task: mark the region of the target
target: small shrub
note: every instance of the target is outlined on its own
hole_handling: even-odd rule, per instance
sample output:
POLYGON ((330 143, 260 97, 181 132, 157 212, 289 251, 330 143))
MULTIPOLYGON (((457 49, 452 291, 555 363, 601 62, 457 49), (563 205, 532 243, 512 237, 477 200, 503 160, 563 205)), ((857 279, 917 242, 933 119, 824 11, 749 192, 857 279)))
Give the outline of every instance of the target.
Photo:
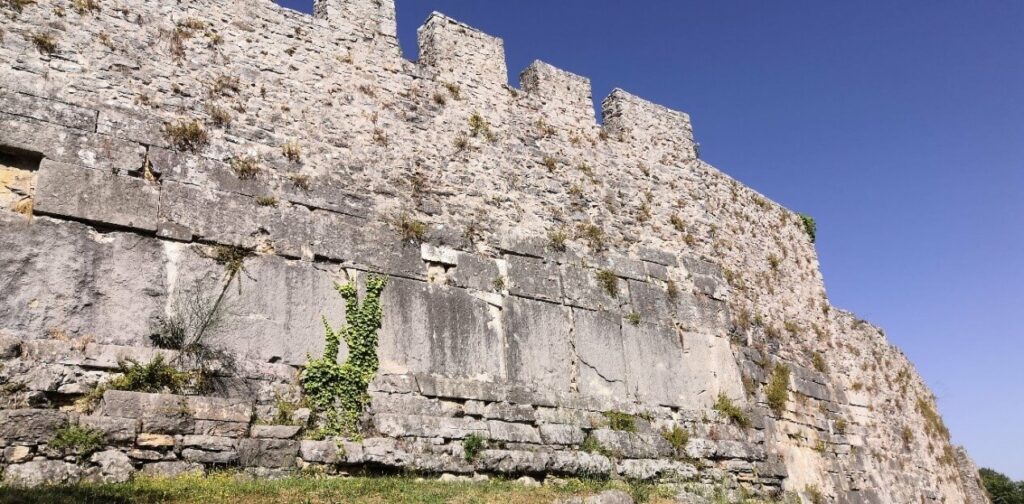
POLYGON ((620 411, 611 411, 602 413, 609 422, 609 426, 612 430, 630 432, 636 432, 637 430, 634 416, 620 411))
POLYGON ((277 197, 272 195, 266 196, 257 196, 256 201, 257 205, 262 206, 276 206, 279 201, 277 197))
POLYGON ((294 163, 298 163, 301 162, 302 156, 302 150, 300 145, 295 140, 290 140, 282 145, 282 153, 285 157, 285 158, 294 163))
POLYGON ((208 105, 206 108, 212 123, 216 126, 224 128, 228 127, 231 123, 232 119, 231 114, 225 109, 216 105, 208 105))
POLYGON ((817 229, 815 220, 810 216, 806 214, 801 213, 799 216, 803 225, 805 231, 809 237, 812 243, 816 243, 816 229, 817 229))
POLYGON ((299 407, 296 403, 286 400, 281 394, 275 394, 275 405, 276 413, 272 419, 273 425, 296 425, 295 417, 294 416, 299 407))
POLYGON ((238 178, 244 180, 255 179, 261 170, 258 158, 251 156, 241 156, 232 158, 229 163, 231 169, 238 178))
POLYGON ((311 188, 311 179, 309 175, 294 173, 288 175, 288 178, 291 182, 294 187, 308 192, 311 188))
POLYGON ((233 278, 245 270, 244 262, 246 258, 252 255, 250 251, 236 246, 218 245, 212 248, 211 258, 221 265, 225 267, 226 274, 229 278, 233 278))
POLYGON ((549 230, 548 233, 549 247, 553 250, 559 252, 564 252, 567 247, 568 234, 561 228, 557 229, 549 230))
POLYGON ((613 455, 609 449, 600 444, 600 442, 591 434, 589 434, 580 445, 580 450, 587 453, 598 454, 608 457, 612 457, 613 455))
POLYGON ((0 5, 4 5, 16 13, 21 13, 25 7, 36 4, 36 0, 4 0, 0 5))
POLYGON ((44 33, 36 33, 31 36, 31 40, 39 52, 46 55, 51 55, 57 51, 57 44, 56 40, 52 35, 44 33))
POLYGON ((666 283, 666 292, 669 299, 674 302, 678 299, 679 295, 679 289, 675 281, 669 278, 666 283))
POLYGON ((827 364, 822 354, 815 352, 812 356, 812 362, 815 369, 819 372, 823 373, 827 372, 828 368, 827 364))
POLYGON ((592 223, 582 223, 577 228, 578 237, 586 241, 587 243, 593 251, 601 251, 605 249, 606 245, 606 236, 604 230, 598 226, 592 223))
POLYGON ((768 405, 776 414, 781 416, 785 410, 786 404, 789 398, 789 386, 791 371, 787 365, 783 364, 777 364, 773 369, 768 383, 766 386, 766 398, 768 405))
POLYGON ((73 0, 72 5, 73 9, 80 15, 90 14, 98 12, 102 9, 101 8, 97 0, 73 0))
POLYGON ((210 85, 209 92, 210 96, 218 96, 234 94, 238 94, 241 90, 241 83, 239 77, 224 75, 219 75, 210 85))
POLYGON ((917 411, 921 414, 925 421, 925 431, 930 436, 938 435, 942 439, 947 440, 950 438, 950 434, 942 419, 936 411, 932 403, 920 397, 917 402, 917 411))
POLYGON ((465 455, 465 459, 470 462, 474 461, 485 448, 486 450, 486 439, 477 434, 470 434, 463 442, 463 447, 465 455))
POLYGON ((843 418, 837 418, 834 423, 834 429, 836 433, 841 435, 845 435, 847 431, 848 425, 847 421, 843 418))
POLYGON ((461 92, 460 88, 457 84, 451 83, 445 83, 444 85, 447 90, 453 99, 457 100, 461 99, 461 92))
POLYGON ((193 120, 180 119, 173 123, 168 123, 165 128, 165 133, 168 139, 174 147, 180 150, 185 150, 195 152, 199 151, 208 144, 209 138, 207 133, 200 122, 193 120))
POLYGON ((775 254, 773 253, 768 255, 768 262, 770 267, 772 271, 777 273, 779 271, 781 263, 781 259, 775 254))
POLYGON ((596 272, 596 277, 599 284, 606 293, 613 298, 618 297, 618 278, 613 271, 602 269, 596 272))
POLYGON ((556 170, 558 162, 554 157, 549 156, 545 156, 542 160, 542 164, 546 167, 549 172, 553 172, 556 170))
POLYGON ((446 105, 447 101, 447 100, 444 94, 440 93, 435 93, 433 96, 433 101, 436 105, 441 106, 442 106, 446 105))
POLYGON ((373 131, 373 141, 377 144, 385 147, 389 145, 389 141, 388 137, 386 133, 383 129, 379 128, 375 128, 373 131))
POLYGON ((670 218, 670 222, 674 229, 680 232, 686 232, 686 224, 684 220, 677 214, 673 214, 670 218))
POLYGON ((746 413, 727 396, 723 393, 720 393, 716 402, 713 407, 717 411, 722 414, 732 423, 741 427, 746 428, 750 426, 750 420, 746 413))
POLYGON ((468 138, 461 134, 459 134, 453 141, 453 145, 458 152, 461 152, 467 150, 469 146, 469 142, 468 138))
POLYGON ((685 448, 688 443, 690 435, 688 430, 677 425, 670 430, 664 428, 661 433, 662 437, 672 446, 678 456, 685 454, 685 448))
POLYGON ((470 117, 468 121, 469 123, 471 136, 475 137, 482 136, 490 142, 493 142, 496 138, 493 132, 491 131, 489 123, 478 113, 474 112, 470 117))
POLYGON ((640 314, 635 311, 633 311, 626 315, 626 321, 632 325, 636 326, 640 324, 641 318, 640 314))
POLYGON ((54 438, 49 441, 48 446, 65 454, 74 454, 83 459, 92 453, 99 450, 103 443, 104 435, 102 431, 77 425, 67 425, 56 432, 54 438))
POLYGON ((427 228, 426 224, 421 221, 411 218, 407 213, 403 212, 398 217, 394 223, 403 239, 420 242, 425 238, 427 228))
POLYGON ((811 504, 825 504, 825 498, 821 490, 815 485, 809 485, 805 487, 805 491, 811 504))

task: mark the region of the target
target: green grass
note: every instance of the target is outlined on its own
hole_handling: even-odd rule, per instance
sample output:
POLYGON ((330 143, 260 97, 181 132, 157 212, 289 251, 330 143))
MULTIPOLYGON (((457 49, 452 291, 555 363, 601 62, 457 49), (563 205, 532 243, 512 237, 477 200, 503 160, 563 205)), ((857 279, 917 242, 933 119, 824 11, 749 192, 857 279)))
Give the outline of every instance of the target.
MULTIPOLYGON (((254 480, 231 473, 220 473, 205 477, 192 476, 175 479, 138 478, 128 484, 82 485, 33 489, 0 488, 0 504, 17 503, 147 504, 151 503, 192 504, 220 504, 243 502, 250 504, 320 504, 333 503, 370 504, 402 504, 483 503, 522 504, 553 501, 567 497, 592 495, 607 489, 620 489, 636 495, 637 485, 603 480, 569 480, 563 485, 546 485, 536 488, 529 488, 512 481, 496 478, 480 483, 445 483, 433 479, 418 481, 414 478, 398 476, 341 478, 293 477, 277 480, 254 480)), ((657 488, 641 488, 648 503, 667 504, 669 494, 657 488)))
POLYGON ((716 402, 713 407, 722 414, 732 423, 743 428, 750 427, 751 422, 746 412, 737 405, 724 393, 720 393, 716 402))

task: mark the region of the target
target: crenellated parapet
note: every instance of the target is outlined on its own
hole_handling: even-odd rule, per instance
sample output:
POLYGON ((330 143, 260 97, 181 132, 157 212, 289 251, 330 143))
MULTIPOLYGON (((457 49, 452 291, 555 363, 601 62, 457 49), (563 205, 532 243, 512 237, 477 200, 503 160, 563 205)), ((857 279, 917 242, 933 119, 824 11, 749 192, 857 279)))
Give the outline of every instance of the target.
POLYGON ((384 46, 398 50, 396 15, 394 0, 314 0, 314 17, 325 20, 332 25, 349 30, 357 37, 367 40, 371 40, 384 46))
POLYGON ((682 159, 691 159, 697 157, 691 122, 688 114, 670 109, 638 97, 620 89, 616 89, 601 103, 605 130, 610 136, 639 145, 649 146, 648 150, 660 154, 670 154, 682 159))
POLYGON ((595 125, 595 117, 590 79, 560 69, 538 60, 521 73, 520 80, 521 88, 542 112, 547 122, 552 125, 568 125, 589 127, 595 125))
POLYGON ((507 85, 507 69, 503 41, 435 11, 417 31, 420 54, 419 63, 433 71, 437 80, 473 89, 490 90, 499 89, 507 85))

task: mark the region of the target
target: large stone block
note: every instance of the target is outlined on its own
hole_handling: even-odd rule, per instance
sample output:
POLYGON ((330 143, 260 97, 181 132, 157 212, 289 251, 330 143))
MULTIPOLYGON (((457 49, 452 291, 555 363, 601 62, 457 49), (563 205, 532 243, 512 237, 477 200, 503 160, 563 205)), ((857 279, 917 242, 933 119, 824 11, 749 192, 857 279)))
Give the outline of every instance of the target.
POLYGON ((606 312, 596 312, 585 310, 573 309, 574 327, 573 335, 579 366, 578 386, 581 394, 614 397, 624 397, 626 393, 626 364, 624 359, 621 326, 621 319, 618 315, 606 312))
POLYGON ((436 417, 412 415, 376 414, 373 419, 374 426, 381 434, 391 437, 416 437, 456 439, 462 439, 474 434, 486 437, 488 433, 488 426, 486 422, 466 417, 453 418, 449 417, 436 417))
POLYGON ((29 409, 17 409, 13 410, 0 410, 0 438, 10 442, 48 443, 54 437, 58 430, 65 426, 69 422, 67 413, 55 410, 29 409))
POLYGON ((608 290, 598 279, 598 270, 584 267, 574 264, 566 264, 561 266, 561 279, 564 291, 565 302, 572 306, 595 310, 618 310, 625 300, 625 283, 616 277, 617 294, 612 295, 608 290))
POLYGON ((543 260, 517 256, 507 256, 508 267, 509 291, 511 295, 554 302, 560 302, 562 297, 560 278, 557 265, 543 260))
POLYGON ((22 464, 14 464, 7 467, 3 474, 4 483, 13 487, 35 487, 43 485, 67 485, 76 483, 81 479, 83 470, 75 464, 62 461, 41 459, 32 461, 22 464))
POLYGON ((502 315, 503 324, 506 334, 506 351, 509 381, 529 384, 538 388, 559 391, 568 391, 572 372, 571 365, 572 359, 570 343, 571 322, 569 318, 568 308, 558 305, 525 299, 512 297, 507 299, 502 315))
POLYGON ((162 262, 163 248, 158 241, 126 233, 97 234, 84 225, 39 218, 29 222, 3 222, 0 226, 0 242, 8 244, 0 249, 0 322, 9 331, 22 339, 36 339, 48 333, 59 333, 70 337, 90 335, 96 343, 142 344, 161 312, 166 280, 162 262))
POLYGON ((462 290, 396 278, 392 278, 382 295, 383 317, 378 354, 381 360, 380 373, 434 373, 451 377, 470 377, 488 380, 503 380, 506 374, 500 333, 492 318, 491 306, 462 290))
POLYGON ((118 175, 56 162, 44 159, 40 166, 34 203, 34 211, 39 214, 60 216, 152 232, 156 230, 160 195, 158 187, 142 179, 118 175))
MULTIPOLYGON (((333 286, 344 277, 337 266, 322 266, 307 262, 287 260, 274 256, 258 255, 244 259, 245 268, 226 289, 220 306, 218 324, 208 331, 207 343, 233 351, 236 356, 264 362, 278 362, 291 365, 303 365, 310 355, 320 357, 324 347, 323 316, 336 328, 345 322, 344 300, 333 286)), ((210 257, 213 253, 205 247, 179 248, 172 256, 168 268, 176 272, 175 292, 169 303, 173 309, 186 309, 196 298, 211 304, 225 287, 225 267, 210 257)), ((348 353, 343 343, 339 357, 342 361, 348 353)))
POLYGON ((95 110, 65 102, 7 90, 0 88, 0 111, 13 115, 28 117, 42 121, 85 131, 95 131, 97 114, 95 110))
POLYGON ((105 135, 86 132, 0 113, 0 145, 41 154, 46 158, 58 162, 78 165, 99 170, 124 173, 142 169, 145 157, 145 150, 143 146, 105 135))
POLYGON ((243 439, 238 441, 238 451, 240 464, 246 467, 287 468, 294 466, 299 452, 299 441, 276 439, 243 439))

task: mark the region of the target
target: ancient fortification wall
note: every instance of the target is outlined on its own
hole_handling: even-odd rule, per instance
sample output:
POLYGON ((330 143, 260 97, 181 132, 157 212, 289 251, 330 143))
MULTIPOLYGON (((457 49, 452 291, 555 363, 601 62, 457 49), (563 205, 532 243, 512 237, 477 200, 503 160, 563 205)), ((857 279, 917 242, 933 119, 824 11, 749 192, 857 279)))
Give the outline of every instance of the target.
POLYGON ((318 0, 313 17, 282 9, 268 0, 158 2, 135 0, 0 2, 0 349, 4 409, 0 411, 4 477, 10 483, 126 478, 133 473, 175 473, 222 465, 253 467, 269 474, 292 468, 411 468, 428 472, 605 475, 645 479, 728 482, 735 488, 854 503, 980 502, 976 472, 969 458, 951 445, 928 389, 901 352, 888 344, 881 330, 828 304, 811 236, 797 216, 698 159, 689 116, 617 90, 605 99, 597 123, 589 80, 538 61, 522 72, 520 88, 508 86, 503 41, 436 13, 419 29, 420 61, 406 61, 398 48, 393 0, 318 0), (387 275, 377 353, 380 361, 359 441, 314 441, 298 384, 299 369, 324 349, 323 316, 336 327, 345 320, 346 304, 333 285, 353 281, 362 287, 371 272, 387 275), (177 351, 154 348, 156 328, 215 297, 221 318, 205 342, 236 357, 235 366, 215 368, 216 385, 197 396, 108 389, 94 408, 84 407, 82 398, 119 375, 119 363, 176 360, 177 351), (54 437, 71 423, 104 432, 102 450, 82 459, 55 447, 54 437), (468 439, 486 439, 486 450, 467 458, 468 439), (729 415, 718 398, 729 398, 740 414, 729 415))

